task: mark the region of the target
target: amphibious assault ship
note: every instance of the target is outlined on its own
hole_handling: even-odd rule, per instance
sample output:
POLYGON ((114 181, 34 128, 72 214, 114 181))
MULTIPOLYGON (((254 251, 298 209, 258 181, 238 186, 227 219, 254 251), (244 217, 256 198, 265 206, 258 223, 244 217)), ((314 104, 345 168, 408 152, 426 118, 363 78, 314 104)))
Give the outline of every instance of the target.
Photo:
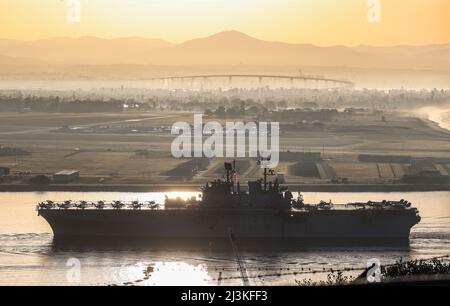
POLYGON ((212 240, 233 237, 252 240, 260 238, 288 241, 344 241, 369 243, 373 241, 382 242, 408 242, 411 228, 421 220, 418 211, 407 200, 337 204, 323 201, 317 204, 306 204, 300 192, 295 200, 292 192, 280 185, 276 179, 273 181, 269 178, 275 174, 273 170, 264 167, 264 178, 248 182, 248 188, 243 189, 236 179, 235 163, 224 163, 226 176, 208 183, 202 187, 200 197, 186 200, 166 198, 165 204, 152 202, 142 203, 137 201, 126 203, 118 201, 110 202, 67 201, 63 202, 55 202, 49 201, 37 204, 38 213, 51 225, 55 239, 102 239, 106 238, 119 239, 207 239, 212 240))

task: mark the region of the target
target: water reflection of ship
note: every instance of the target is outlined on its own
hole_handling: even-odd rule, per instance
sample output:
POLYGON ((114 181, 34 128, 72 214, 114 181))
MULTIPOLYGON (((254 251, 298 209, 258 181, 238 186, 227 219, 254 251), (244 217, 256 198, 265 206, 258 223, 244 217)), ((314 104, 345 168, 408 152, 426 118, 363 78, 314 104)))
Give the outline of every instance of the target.
POLYGON ((216 240, 221 238, 228 239, 231 233, 239 239, 254 239, 292 240, 313 242, 320 241, 362 243, 381 242, 386 243, 390 241, 408 242, 410 229, 420 221, 417 209, 405 200, 393 201, 335 204, 330 201, 321 201, 318 205, 306 204, 301 194, 294 200, 292 192, 278 183, 277 179, 272 181, 270 177, 276 175, 273 170, 263 167, 264 175, 262 179, 248 182, 248 186, 245 191, 237 178, 234 163, 225 163, 225 177, 208 183, 201 188, 201 198, 173 199, 166 198, 164 210, 160 204, 152 202, 146 204, 135 201, 131 203, 113 202, 89 203, 85 201, 74 203, 68 201, 60 203, 49 202, 38 204, 38 214, 45 218, 52 228, 55 238, 109 238, 194 239, 202 239, 216 240))

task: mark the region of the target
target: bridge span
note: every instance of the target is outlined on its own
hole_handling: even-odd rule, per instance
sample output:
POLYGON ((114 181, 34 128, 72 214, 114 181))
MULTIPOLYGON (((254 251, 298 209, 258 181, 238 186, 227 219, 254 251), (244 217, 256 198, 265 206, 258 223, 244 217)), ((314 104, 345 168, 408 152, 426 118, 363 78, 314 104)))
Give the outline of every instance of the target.
POLYGON ((202 86, 213 80, 220 81, 222 78, 225 82, 220 82, 224 87, 227 86, 232 87, 233 81, 242 80, 256 80, 259 87, 262 87, 274 81, 287 81, 286 87, 297 87, 294 85, 299 85, 298 80, 303 82, 301 87, 317 87, 321 84, 321 88, 328 88, 332 89, 337 88, 350 88, 354 87, 354 83, 347 80, 332 78, 328 78, 323 76, 303 75, 280 75, 258 74, 206 74, 204 75, 169 76, 152 78, 149 81, 158 82, 164 82, 164 87, 173 87, 177 85, 182 85, 182 86, 199 84, 202 86), (306 86, 312 82, 316 85, 314 86, 306 86))

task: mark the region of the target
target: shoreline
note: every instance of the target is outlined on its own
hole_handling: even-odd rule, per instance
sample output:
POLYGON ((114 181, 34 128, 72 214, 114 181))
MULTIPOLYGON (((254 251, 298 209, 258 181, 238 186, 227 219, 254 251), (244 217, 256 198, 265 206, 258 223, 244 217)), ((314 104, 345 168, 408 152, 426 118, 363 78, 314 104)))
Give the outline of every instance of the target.
POLYGON ((450 132, 450 107, 444 108, 435 107, 431 106, 426 106, 428 107, 423 107, 415 111, 417 115, 417 113, 425 113, 425 118, 429 121, 436 125, 438 128, 443 130, 447 132, 450 132))
MULTIPOLYGON (((78 185, 74 184, 64 185, 50 185, 42 186, 19 184, 0 184, 0 192, 200 192, 200 185, 162 185, 102 185, 98 184, 92 185, 78 185)), ((441 191, 450 191, 450 184, 328 184, 324 185, 312 184, 306 184, 300 185, 296 184, 288 185, 289 189, 294 192, 299 190, 303 192, 418 192, 441 191)))

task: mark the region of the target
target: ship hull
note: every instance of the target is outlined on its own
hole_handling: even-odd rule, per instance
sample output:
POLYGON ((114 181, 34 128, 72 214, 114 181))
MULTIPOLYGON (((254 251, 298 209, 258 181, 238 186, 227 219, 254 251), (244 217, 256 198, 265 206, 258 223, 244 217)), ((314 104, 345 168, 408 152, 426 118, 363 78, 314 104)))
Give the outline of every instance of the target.
POLYGON ((38 213, 49 223, 57 240, 111 239, 122 240, 149 239, 155 240, 186 239, 202 239, 210 240, 229 239, 230 234, 239 239, 257 240, 310 241, 327 241, 334 242, 345 241, 365 244, 372 242, 408 242, 411 228, 418 222, 418 218, 413 210, 327 210, 305 211, 240 211, 178 210, 96 210, 92 209, 80 210, 42 210, 38 213))

